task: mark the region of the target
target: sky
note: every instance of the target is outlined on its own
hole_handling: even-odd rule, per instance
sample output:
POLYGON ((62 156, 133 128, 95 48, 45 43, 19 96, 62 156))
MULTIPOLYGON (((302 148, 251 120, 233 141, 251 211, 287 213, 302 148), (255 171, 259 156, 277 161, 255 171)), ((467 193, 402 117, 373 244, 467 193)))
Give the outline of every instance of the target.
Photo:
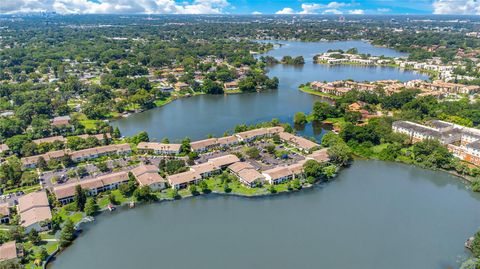
POLYGON ((11 14, 41 12, 56 12, 62 14, 183 14, 361 14, 445 14, 468 15, 480 15, 480 0, 338 0, 334 1, 304 0, 174 0, 0 0, 0 14, 11 14))

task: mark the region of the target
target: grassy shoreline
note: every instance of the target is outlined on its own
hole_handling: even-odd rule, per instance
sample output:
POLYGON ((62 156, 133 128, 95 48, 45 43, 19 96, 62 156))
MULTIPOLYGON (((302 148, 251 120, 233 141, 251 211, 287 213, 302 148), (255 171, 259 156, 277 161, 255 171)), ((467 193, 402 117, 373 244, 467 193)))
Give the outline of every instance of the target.
POLYGON ((299 90, 306 93, 318 96, 329 98, 333 100, 336 100, 341 98, 341 97, 325 93, 320 92, 315 90, 308 86, 301 86, 303 87, 299 87, 299 90))

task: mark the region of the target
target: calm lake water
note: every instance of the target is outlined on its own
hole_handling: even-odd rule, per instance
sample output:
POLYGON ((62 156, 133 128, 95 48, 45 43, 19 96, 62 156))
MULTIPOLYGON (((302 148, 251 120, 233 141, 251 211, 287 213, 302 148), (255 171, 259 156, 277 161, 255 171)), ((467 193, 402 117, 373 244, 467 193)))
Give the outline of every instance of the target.
POLYGON ((405 165, 375 161, 356 161, 353 166, 342 171, 335 181, 316 188, 297 193, 267 198, 253 199, 210 195, 171 202, 147 205, 131 210, 122 210, 101 215, 95 222, 86 226, 85 231, 75 243, 57 258, 52 265, 52 269, 129 269, 133 268, 206 269, 282 268, 377 269, 435 269, 458 268, 461 260, 467 255, 463 246, 464 241, 478 229, 480 224, 479 204, 480 196, 471 192, 456 178, 445 173, 429 171, 405 165))
MULTIPOLYGON (((346 79, 352 79, 360 81, 369 80, 396 79, 403 81, 415 79, 428 79, 425 75, 415 72, 386 67, 332 66, 313 64, 312 59, 314 55, 332 49, 341 49, 358 48, 360 53, 368 53, 372 55, 381 55, 399 57, 406 55, 390 49, 375 47, 365 42, 358 41, 336 42, 276 42, 284 45, 265 54, 280 58, 285 55, 297 56, 302 55, 306 61, 305 65, 297 67, 293 66, 277 65, 269 69, 269 76, 277 76, 279 80, 279 89, 260 93, 229 95, 206 95, 176 100, 170 104, 112 122, 112 126, 118 126, 123 135, 130 136, 144 130, 148 132, 151 139, 159 140, 166 136, 172 141, 178 141, 187 136, 194 140, 206 138, 209 133, 219 137, 227 130, 232 131, 235 125, 244 123, 253 124, 278 118, 283 122, 293 123, 293 114, 299 111, 310 112, 313 102, 322 99, 297 90, 300 84, 316 80, 332 81, 346 79)), ((301 135, 319 138, 322 133, 320 126, 306 126, 305 130, 299 131, 301 135)))

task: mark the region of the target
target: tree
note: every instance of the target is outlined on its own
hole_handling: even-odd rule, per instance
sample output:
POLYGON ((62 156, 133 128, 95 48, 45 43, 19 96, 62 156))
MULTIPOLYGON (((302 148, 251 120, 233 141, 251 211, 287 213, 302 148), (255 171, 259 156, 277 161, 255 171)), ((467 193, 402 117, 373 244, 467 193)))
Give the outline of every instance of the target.
POLYGON ((97 202, 96 204, 96 199, 92 198, 88 198, 86 203, 85 206, 85 212, 87 216, 93 216, 97 213, 99 208, 97 202))
POLYGON ((260 152, 258 148, 254 147, 249 147, 246 149, 246 153, 250 158, 254 159, 258 159, 260 156, 260 152))
POLYGON ((189 186, 189 190, 192 195, 198 195, 198 193, 196 185, 192 184, 189 186))
POLYGON ((75 229, 74 224, 70 218, 67 218, 60 234, 59 243, 59 244, 62 249, 66 247, 72 243, 75 237, 75 229))
POLYGON ((133 194, 137 201, 142 202, 148 202, 157 200, 155 195, 151 193, 151 190, 149 186, 144 186, 135 190, 133 194))
POLYGON ((328 148, 327 152, 332 162, 341 166, 345 166, 349 164, 352 159, 352 152, 350 148, 342 141, 344 143, 337 143, 332 145, 328 148))
POLYGON ((48 169, 48 167, 47 163, 43 157, 44 156, 40 156, 37 161, 36 167, 37 166, 40 170, 44 171, 48 169))
POLYGON ((203 91, 208 94, 223 94, 224 92, 223 88, 219 83, 215 82, 210 79, 205 79, 204 82, 203 87, 203 91))
POLYGON ((41 261, 45 261, 48 256, 48 253, 45 247, 41 246, 43 247, 40 247, 37 251, 35 255, 36 259, 37 259, 41 261))
POLYGON ((113 132, 112 137, 117 139, 121 137, 121 134, 119 128, 117 127, 119 126, 115 127, 113 132))
POLYGON ((16 261, 14 260, 5 260, 7 261, 2 261, 0 264, 0 269, 22 269, 25 267, 21 265, 16 261))
POLYGON ((207 183, 206 182, 202 180, 203 181, 200 181, 198 185, 199 187, 203 193, 209 193, 210 191, 210 190, 207 183))
POLYGON ((96 165, 98 169, 102 172, 106 172, 110 171, 110 169, 107 164, 107 163, 103 161, 96 164, 96 165))
POLYGON ((41 239, 39 233, 34 229, 33 229, 28 233, 28 237, 27 235, 28 240, 32 242, 34 245, 38 245, 41 241, 41 239))
POLYGON ((337 167, 334 165, 327 165, 329 166, 325 166, 322 170, 323 175, 328 179, 333 178, 335 175, 337 171, 337 167))
POLYGON ((307 178, 310 177, 312 177, 317 180, 321 179, 323 176, 323 171, 322 173, 323 166, 318 162, 314 160, 307 160, 303 165, 304 173, 307 178))
POLYGON ((84 191, 80 185, 77 185, 75 188, 75 195, 74 197, 76 208, 79 211, 84 211, 85 204, 87 199, 85 191, 84 191))
POLYGON ((480 258, 480 231, 479 231, 474 235, 474 239, 472 243, 472 252, 475 258, 480 258))
POLYGON ((88 171, 87 170, 84 166, 81 166, 77 168, 77 175, 81 178, 82 178, 88 175, 88 171))
POLYGON ((304 112, 297 112, 294 116, 294 123, 298 125, 303 125, 307 123, 307 120, 306 116, 304 112))
POLYGON ((181 143, 181 150, 179 150, 183 153, 188 154, 191 150, 190 142, 191 142, 190 138, 187 137, 183 139, 181 143))

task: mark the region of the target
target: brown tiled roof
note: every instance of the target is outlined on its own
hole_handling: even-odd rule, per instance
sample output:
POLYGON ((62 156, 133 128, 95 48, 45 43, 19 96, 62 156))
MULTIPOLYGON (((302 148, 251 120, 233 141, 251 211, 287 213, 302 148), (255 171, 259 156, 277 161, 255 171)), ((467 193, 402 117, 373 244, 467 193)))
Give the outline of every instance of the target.
POLYGON ((137 148, 143 150, 148 150, 167 151, 176 151, 176 152, 180 151, 181 147, 181 144, 170 144, 151 142, 142 142, 138 144, 137 148))
POLYGON ((40 192, 35 192, 21 196, 18 200, 18 212, 21 213, 26 211, 32 208, 37 207, 45 206, 49 206, 48 198, 45 191, 38 191, 40 192))
POLYGON ((124 171, 120 171, 122 172, 117 172, 86 180, 80 181, 71 182, 66 184, 55 186, 53 190, 57 199, 61 199, 74 196, 75 194, 75 189, 78 184, 84 189, 90 190, 91 189, 97 189, 110 184, 123 182, 128 180, 128 173, 124 171))
POLYGON ((315 151, 311 154, 307 156, 306 155, 307 159, 313 159, 317 161, 318 162, 325 162, 329 161, 328 150, 327 148, 324 148, 316 151, 315 151))
POLYGON ((201 149, 208 147, 214 146, 218 144, 216 138, 211 138, 207 139, 198 141, 191 142, 190 145, 192 150, 196 150, 201 149))
POLYGON ((104 136, 105 134, 108 139, 112 138, 110 137, 112 136, 108 133, 104 134, 93 134, 95 135, 88 134, 78 135, 78 137, 84 139, 88 139, 89 137, 93 137, 100 141, 104 139, 104 136))
POLYGON ((252 183, 258 180, 263 180, 265 177, 260 173, 254 169, 242 169, 238 174, 239 177, 244 181, 250 183, 252 183))
POLYGON ((220 157, 209 159, 208 162, 212 163, 219 167, 220 167, 232 164, 240 161, 238 157, 237 156, 232 154, 228 154, 220 157))
POLYGON ((0 245, 0 261, 4 261, 13 259, 17 258, 17 253, 16 242, 14 241, 10 241, 0 245))
POLYGON ((187 183, 197 180, 199 180, 202 178, 201 177, 197 172, 193 171, 192 170, 168 176, 167 175, 167 179, 170 185, 175 185, 187 183))
POLYGON ((8 203, 4 203, 0 204, 0 218, 2 217, 9 216, 10 214, 10 208, 8 203))
POLYGON ((218 140, 217 141, 220 146, 223 146, 237 143, 239 142, 237 137, 235 136, 226 136, 228 137, 224 137, 218 138, 218 140))
POLYGON ((52 218, 51 212, 48 201, 47 195, 45 191, 41 191, 37 192, 31 193, 21 197, 18 200, 18 210, 20 217, 21 222, 20 223, 23 227, 27 227, 31 225, 42 221, 49 220, 52 218))
POLYGON ((305 149, 309 150, 320 145, 307 139, 302 137, 293 135, 289 133, 284 132, 280 132, 279 135, 281 139, 290 143, 292 143, 303 149, 305 149))
POLYGON ((166 180, 158 174, 158 169, 156 166, 152 165, 141 165, 137 167, 131 170, 131 171, 136 178, 139 183, 140 186, 148 186, 152 184, 161 182, 165 182, 166 180))
POLYGON ((211 162, 208 162, 204 163, 192 166, 190 168, 198 174, 202 174, 212 172, 220 169, 220 167, 211 162))
POLYGON ((86 149, 72 152, 70 154, 72 159, 87 158, 94 155, 110 153, 130 151, 131 149, 129 144, 125 143, 126 144, 116 144, 86 149))
POLYGON ((54 136, 52 137, 43 138, 39 139, 33 140, 34 143, 38 145, 38 144, 45 143, 52 143, 56 141, 65 142, 65 138, 62 136, 54 136))
POLYGON ((281 178, 292 175, 292 173, 288 168, 283 166, 279 166, 262 172, 264 174, 266 174, 270 176, 272 180, 278 179, 281 178))
POLYGON ((255 169, 255 167, 249 163, 245 162, 238 162, 234 163, 227 167, 234 173, 239 173, 241 170, 246 169, 255 169))
POLYGON ((9 149, 8 145, 6 144, 0 144, 0 153, 6 151, 10 150, 9 149))

